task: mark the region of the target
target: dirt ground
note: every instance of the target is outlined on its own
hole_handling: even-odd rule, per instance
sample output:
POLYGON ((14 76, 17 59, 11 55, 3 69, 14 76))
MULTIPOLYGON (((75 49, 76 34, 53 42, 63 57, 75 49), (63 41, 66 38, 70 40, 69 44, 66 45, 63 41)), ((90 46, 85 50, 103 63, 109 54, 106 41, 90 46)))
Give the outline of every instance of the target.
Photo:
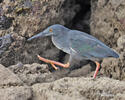
POLYGON ((0 3, 0 81, 0 100, 65 100, 125 100, 125 62, 125 29, 124 31, 125 23, 125 1, 123 0, 17 0, 1 0, 0 3), (94 36, 100 40, 119 53, 120 57, 117 59, 113 58, 103 59, 101 63, 101 67, 96 79, 95 80, 91 79, 95 69, 95 63, 91 61, 73 61, 71 67, 66 69, 58 67, 60 69, 55 70, 48 64, 46 64, 39 60, 36 55, 38 54, 43 57, 65 63, 68 59, 69 55, 58 49, 54 46, 52 42, 50 37, 42 38, 28 42, 27 39, 36 34, 37 34, 49 26, 54 24, 60 24, 65 26, 71 29, 75 29, 86 32, 94 36))

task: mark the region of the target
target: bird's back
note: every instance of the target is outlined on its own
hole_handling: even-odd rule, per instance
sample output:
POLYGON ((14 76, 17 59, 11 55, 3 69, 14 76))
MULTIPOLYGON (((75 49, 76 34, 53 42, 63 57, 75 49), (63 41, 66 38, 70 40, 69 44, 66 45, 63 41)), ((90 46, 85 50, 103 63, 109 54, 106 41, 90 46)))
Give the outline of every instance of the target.
POLYGON ((107 57, 111 57, 118 58, 119 56, 117 53, 103 43, 94 37, 90 35, 83 32, 82 32, 75 30, 71 30, 70 32, 69 30, 70 38, 69 36, 70 43, 70 47, 72 51, 73 49, 73 52, 80 56, 84 57, 86 59, 92 59, 97 58, 101 59, 107 57))

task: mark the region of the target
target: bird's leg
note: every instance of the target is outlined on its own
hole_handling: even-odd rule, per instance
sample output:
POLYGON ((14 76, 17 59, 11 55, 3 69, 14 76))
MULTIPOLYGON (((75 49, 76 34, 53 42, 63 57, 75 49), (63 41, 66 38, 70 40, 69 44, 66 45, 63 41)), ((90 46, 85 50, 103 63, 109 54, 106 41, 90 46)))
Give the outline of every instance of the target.
POLYGON ((55 70, 59 69, 52 63, 50 63, 55 70))
POLYGON ((38 58, 43 61, 47 63, 50 63, 54 69, 59 69, 54 65, 58 65, 65 68, 68 68, 70 64, 69 65, 69 61, 67 64, 63 64, 59 62, 57 62, 52 60, 46 59, 38 55, 37 56, 38 58))
POLYGON ((93 76, 93 78, 96 78, 96 76, 98 72, 100 67, 100 63, 96 62, 95 61, 96 65, 96 69, 95 72, 93 76))
POLYGON ((38 54, 37 56, 38 58, 43 61, 47 63, 50 63, 55 70, 59 69, 49 60, 39 56, 38 54))

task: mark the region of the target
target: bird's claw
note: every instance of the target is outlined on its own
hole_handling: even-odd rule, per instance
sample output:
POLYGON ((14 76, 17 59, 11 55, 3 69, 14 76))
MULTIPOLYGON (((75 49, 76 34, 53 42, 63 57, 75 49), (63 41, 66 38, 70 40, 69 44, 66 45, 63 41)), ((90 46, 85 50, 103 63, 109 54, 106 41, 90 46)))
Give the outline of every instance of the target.
POLYGON ((59 70, 58 69, 51 61, 50 63, 55 70, 59 70))
POLYGON ((71 65, 70 64, 69 62, 63 65, 65 66, 63 67, 67 68, 71 65))

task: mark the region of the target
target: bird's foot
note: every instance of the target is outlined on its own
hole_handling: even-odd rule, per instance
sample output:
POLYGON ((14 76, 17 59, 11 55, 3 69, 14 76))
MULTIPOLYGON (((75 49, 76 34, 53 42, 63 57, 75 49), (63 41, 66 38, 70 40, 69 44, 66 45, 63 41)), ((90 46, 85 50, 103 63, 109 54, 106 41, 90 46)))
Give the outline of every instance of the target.
POLYGON ((71 65, 70 64, 69 62, 65 64, 63 64, 65 65, 61 67, 67 68, 71 65))
POLYGON ((67 68, 70 66, 69 61, 67 64, 63 64, 59 62, 57 62, 52 60, 46 59, 38 55, 36 56, 40 59, 38 60, 42 60, 43 62, 50 63, 51 64, 53 68, 57 70, 58 68, 54 65, 58 65, 62 67, 67 68))
POLYGON ((51 62, 52 63, 50 63, 55 70, 59 69, 51 62))

